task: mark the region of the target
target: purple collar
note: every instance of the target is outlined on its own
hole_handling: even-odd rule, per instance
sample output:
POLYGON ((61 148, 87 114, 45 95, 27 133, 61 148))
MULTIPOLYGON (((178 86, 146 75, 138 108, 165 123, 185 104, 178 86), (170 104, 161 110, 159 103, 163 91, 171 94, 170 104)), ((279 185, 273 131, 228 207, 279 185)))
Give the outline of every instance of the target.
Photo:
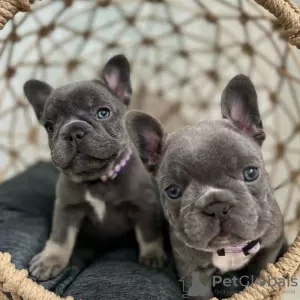
POLYGON ((258 240, 254 241, 248 241, 243 243, 236 246, 228 247, 221 249, 217 250, 217 254, 220 256, 225 256, 227 252, 228 253, 241 253, 243 252, 245 256, 250 255, 248 254, 253 254, 257 253, 260 249, 260 244, 258 240))
POLYGON ((113 180, 127 164, 128 163, 130 159, 132 154, 132 150, 130 149, 129 149, 122 154, 122 155, 109 165, 107 169, 103 175, 101 175, 100 180, 103 182, 105 182, 110 179, 111 180, 113 180))

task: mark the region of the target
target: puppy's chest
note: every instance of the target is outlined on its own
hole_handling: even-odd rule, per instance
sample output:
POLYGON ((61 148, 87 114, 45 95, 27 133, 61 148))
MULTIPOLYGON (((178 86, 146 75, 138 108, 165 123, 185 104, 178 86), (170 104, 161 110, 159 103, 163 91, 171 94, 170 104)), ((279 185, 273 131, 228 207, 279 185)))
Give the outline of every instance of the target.
POLYGON ((243 267, 249 262, 253 255, 249 255, 245 256, 243 252, 239 253, 228 253, 227 252, 225 256, 220 256, 216 253, 213 254, 212 258, 212 262, 215 267, 219 269, 221 273, 224 273, 233 270, 237 270, 243 267))
POLYGON ((85 201, 89 204, 90 208, 88 218, 90 222, 98 227, 104 227, 108 230, 123 231, 123 229, 127 229, 130 225, 130 221, 132 213, 131 207, 126 207, 125 203, 114 204, 109 201, 110 199, 104 198, 101 194, 97 193, 93 193, 91 190, 87 189, 85 193, 85 201))
POLYGON ((98 196, 92 195, 90 191, 88 189, 85 194, 85 199, 91 207, 93 212, 96 216, 99 221, 103 222, 107 214, 107 206, 105 202, 98 196))

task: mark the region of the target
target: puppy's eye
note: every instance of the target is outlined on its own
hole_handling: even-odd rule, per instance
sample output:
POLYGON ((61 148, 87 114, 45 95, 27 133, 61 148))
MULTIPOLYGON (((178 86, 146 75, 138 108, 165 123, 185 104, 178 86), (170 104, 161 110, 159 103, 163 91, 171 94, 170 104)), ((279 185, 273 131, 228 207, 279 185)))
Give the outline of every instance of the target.
POLYGON ((97 114, 98 118, 103 120, 109 118, 111 114, 110 110, 108 108, 102 107, 104 108, 100 108, 97 112, 97 114))
POLYGON ((254 167, 249 167, 245 169, 243 173, 244 181, 247 182, 251 182, 256 180, 259 176, 259 172, 258 168, 254 167))
POLYGON ((52 122, 48 121, 44 124, 44 126, 48 133, 52 133, 54 129, 54 126, 52 122))
POLYGON ((168 187, 165 190, 165 192, 169 198, 174 199, 176 199, 182 196, 183 193, 182 192, 181 188, 176 185, 172 185, 168 187))

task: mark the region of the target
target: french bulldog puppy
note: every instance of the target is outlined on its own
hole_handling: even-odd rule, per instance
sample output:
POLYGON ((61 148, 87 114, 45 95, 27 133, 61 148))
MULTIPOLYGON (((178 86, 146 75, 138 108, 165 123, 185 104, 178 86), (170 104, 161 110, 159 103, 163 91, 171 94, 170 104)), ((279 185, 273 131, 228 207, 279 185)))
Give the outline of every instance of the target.
POLYGON ((228 84, 222 94, 221 109, 223 120, 207 121, 184 127, 175 133, 167 134, 160 123, 148 114, 136 111, 129 111, 125 117, 128 130, 146 167, 154 173, 158 183, 165 214, 170 225, 172 246, 179 276, 188 288, 197 277, 201 289, 196 293, 189 293, 189 299, 210 299, 213 295, 213 287, 212 276, 238 270, 243 270, 242 275, 256 276, 269 263, 274 263, 285 244, 283 232, 283 216, 273 195, 269 177, 266 171, 261 151, 261 146, 265 138, 265 134, 260 116, 255 88, 249 78, 243 75, 237 75, 228 84))
POLYGON ((34 257, 31 262, 29 268, 30 274, 40 280, 46 280, 54 277, 66 267, 70 259, 79 230, 87 222, 94 227, 100 237, 118 237, 134 229, 139 246, 140 262, 156 267, 162 266, 165 256, 161 232, 161 225, 163 221, 163 213, 156 184, 152 177, 145 168, 127 133, 124 117, 131 95, 130 68, 128 60, 122 55, 117 55, 109 60, 105 66, 100 80, 82 81, 54 89, 46 83, 36 80, 30 80, 24 84, 24 93, 33 107, 39 121, 48 132, 49 145, 53 162, 61 171, 56 190, 56 198, 51 235, 42 252, 34 257))

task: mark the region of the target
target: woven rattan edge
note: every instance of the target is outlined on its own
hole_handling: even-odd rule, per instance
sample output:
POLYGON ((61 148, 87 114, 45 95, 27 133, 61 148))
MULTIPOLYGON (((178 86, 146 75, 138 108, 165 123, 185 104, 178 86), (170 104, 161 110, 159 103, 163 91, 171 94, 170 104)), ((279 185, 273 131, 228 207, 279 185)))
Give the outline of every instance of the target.
POLYGON ((11 19, 19 12, 26 12, 30 10, 30 0, 0 0, 0 29, 4 28, 5 24, 11 19))
MULTIPOLYGON (((300 233, 297 238, 280 260, 274 264, 269 264, 265 270, 261 271, 259 278, 254 283, 247 287, 240 293, 234 295, 226 300, 262 300, 270 297, 271 293, 278 294, 284 292, 284 287, 276 286, 271 286, 267 284, 262 284, 265 280, 267 275, 277 279, 281 278, 286 280, 296 275, 299 270, 300 264, 300 233)), ((17 270, 11 262, 11 258, 9 254, 0 252, 0 286, 2 291, 16 295, 16 296, 32 300, 38 300, 42 299, 49 300, 73 300, 73 297, 61 298, 28 278, 28 272, 25 270, 17 270)), ((290 43, 300 49, 300 9, 290 0, 254 0, 260 5, 266 9, 276 17, 285 30, 290 43)), ((25 12, 30 10, 30 0, 0 0, 0 29, 2 29, 7 22, 15 16, 15 14, 21 11, 25 12)), ((215 300, 218 298, 212 298, 215 300)))
POLYGON ((5 293, 11 294, 13 299, 43 300, 74 300, 73 297, 62 298, 58 296, 54 293, 47 290, 41 285, 28 278, 28 271, 23 269, 24 270, 17 270, 15 266, 11 261, 11 255, 8 253, 4 253, 0 252, 0 299, 6 299, 5 293))
POLYGON ((270 13, 277 18, 279 24, 283 27, 284 31, 284 35, 287 39, 291 45, 295 46, 300 49, 300 10, 298 6, 291 0, 253 0, 257 3, 270 12, 270 13))

